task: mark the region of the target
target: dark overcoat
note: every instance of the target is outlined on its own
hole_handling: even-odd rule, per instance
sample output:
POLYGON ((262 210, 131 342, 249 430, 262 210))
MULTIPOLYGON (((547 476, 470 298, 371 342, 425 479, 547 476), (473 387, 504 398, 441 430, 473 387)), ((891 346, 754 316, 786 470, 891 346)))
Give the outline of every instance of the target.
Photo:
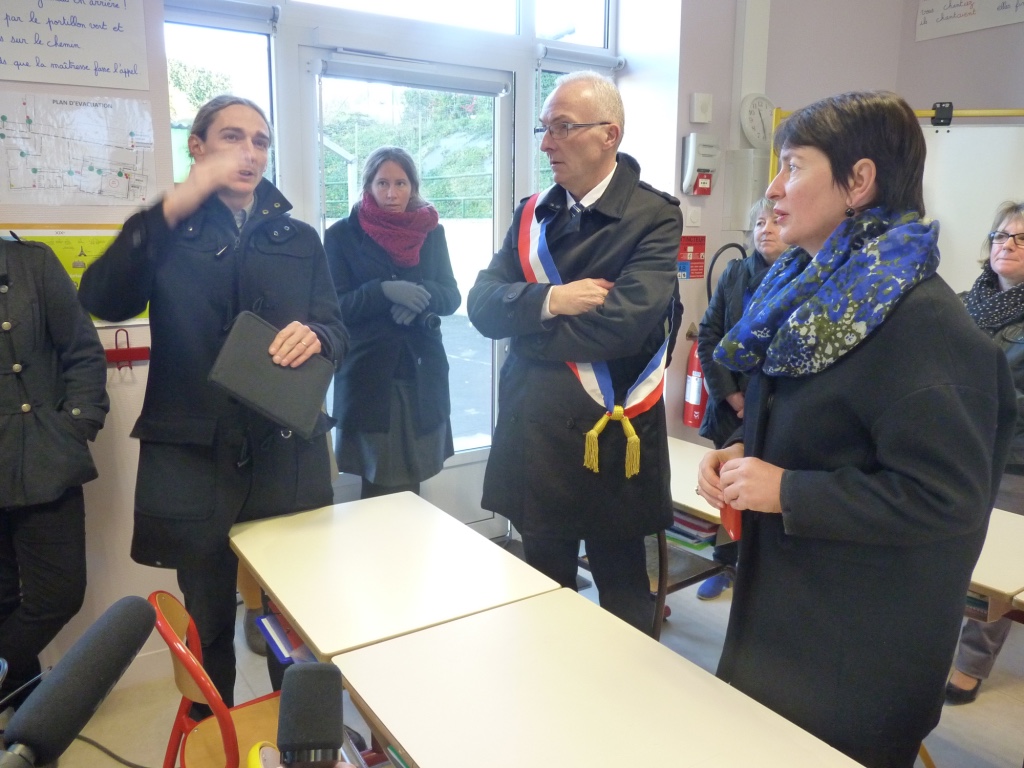
POLYGON ((985 538, 990 511, 1006 457, 1016 415, 1014 387, 1004 354, 975 325, 945 282, 936 275, 913 288, 868 339, 822 373, 796 378, 754 376, 747 391, 743 436, 745 453, 783 468, 780 515, 744 511, 735 592, 718 676, 840 750, 909 747, 918 744, 940 719, 945 681, 955 649, 970 577, 985 538))
POLYGON ((309 442, 284 430, 235 401, 207 379, 236 314, 249 309, 280 329, 295 319, 309 326, 320 339, 324 355, 336 365, 347 348, 347 338, 319 236, 311 226, 285 215, 292 206, 270 182, 263 179, 256 190, 256 208, 239 232, 229 209, 214 195, 173 230, 168 228, 160 203, 129 218, 114 243, 83 275, 80 300, 95 316, 118 322, 141 313, 148 301, 152 348, 149 375, 142 411, 131 435, 140 440, 132 556, 139 563, 171 567, 223 549, 230 526, 237 521, 265 517, 331 504, 333 497, 326 438, 331 421, 323 417, 318 433, 309 442))
POLYGON ((729 262, 722 274, 699 326, 698 337, 698 355, 710 398, 698 432, 719 447, 740 427, 741 420, 725 398, 736 392, 745 392, 749 375, 731 370, 713 359, 714 350, 725 335, 742 317, 746 304, 770 267, 761 254, 755 250, 750 256, 729 262))
POLYGON ((522 535, 552 538, 625 538, 649 534, 668 526, 673 518, 664 400, 631 421, 640 439, 640 474, 625 478, 626 438, 619 423, 609 422, 599 440, 599 474, 584 467, 585 435, 606 411, 587 395, 565 361, 608 361, 618 404, 665 339, 678 301, 676 261, 683 222, 677 200, 640 182, 637 162, 621 152, 612 181, 598 202, 578 217, 578 229, 568 221, 565 190, 556 184, 536 203, 535 216, 552 218, 548 243, 563 282, 600 277, 616 282, 603 306, 579 316, 559 316, 544 322, 540 315, 549 286, 527 282, 519 260, 518 237, 523 205, 518 207, 502 248, 479 275, 467 301, 470 320, 484 336, 495 339, 511 338, 509 353, 500 373, 498 418, 484 480, 482 506, 509 518, 522 535))
POLYGON ((0 458, 0 508, 42 504, 59 498, 67 489, 79 486, 98 476, 87 444, 103 425, 110 404, 106 391, 106 357, 92 321, 79 304, 73 282, 51 249, 42 243, 0 241, 0 458))
POLYGON ((344 320, 350 335, 350 348, 335 377, 333 417, 339 422, 339 441, 349 432, 386 433, 390 427, 390 388, 399 366, 412 371, 417 408, 413 416, 419 432, 424 435, 436 428, 450 416, 449 367, 440 329, 430 330, 418 322, 407 326, 395 323, 390 313, 391 303, 380 288, 383 281, 403 280, 421 284, 431 294, 427 311, 443 317, 453 314, 461 303, 461 296, 452 269, 443 227, 439 226, 429 233, 421 249, 419 264, 406 269, 396 266, 385 250, 368 235, 359 224, 356 203, 350 216, 333 224, 325 233, 325 249, 344 320))

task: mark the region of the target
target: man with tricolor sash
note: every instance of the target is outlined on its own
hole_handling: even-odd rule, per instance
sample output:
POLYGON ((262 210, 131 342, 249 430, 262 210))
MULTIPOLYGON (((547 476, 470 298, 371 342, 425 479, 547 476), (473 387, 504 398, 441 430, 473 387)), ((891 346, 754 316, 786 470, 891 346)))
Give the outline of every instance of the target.
POLYGON ((566 587, 575 588, 579 542, 583 539, 602 607, 648 633, 652 625, 652 606, 645 564, 644 537, 672 524, 672 503, 663 393, 664 377, 680 313, 675 263, 682 226, 678 200, 639 181, 639 164, 618 149, 625 128, 622 100, 613 82, 593 72, 576 72, 559 78, 542 111, 536 134, 552 168, 555 185, 521 202, 502 247, 478 278, 468 297, 469 318, 485 337, 510 340, 509 353, 500 375, 498 419, 484 481, 482 507, 508 517, 522 535, 526 561, 566 587))

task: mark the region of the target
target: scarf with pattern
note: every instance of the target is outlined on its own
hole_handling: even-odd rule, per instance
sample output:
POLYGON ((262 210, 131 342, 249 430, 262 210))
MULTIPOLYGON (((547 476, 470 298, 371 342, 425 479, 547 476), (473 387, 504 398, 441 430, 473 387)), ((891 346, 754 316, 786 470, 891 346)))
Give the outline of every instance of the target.
POLYGON ((962 295, 962 299, 969 314, 980 328, 993 332, 1024 315, 1024 282, 1004 291, 1001 288, 997 276, 991 267, 990 263, 986 260, 981 274, 968 292, 962 295))
POLYGON ((429 204, 402 212, 392 212, 381 209, 371 194, 364 192, 362 201, 356 211, 360 225, 371 238, 386 251, 392 260, 398 267, 407 268, 415 266, 419 263, 420 251, 428 234, 438 226, 439 217, 435 208, 429 204))
POLYGON ((741 320, 728 332, 714 352, 714 359, 734 371, 750 371, 760 367, 766 375, 796 377, 823 371, 863 341, 884 321, 902 297, 920 282, 935 273, 938 265, 938 223, 923 221, 916 212, 895 212, 873 207, 841 222, 814 258, 801 248, 792 248, 779 257, 760 284, 741 320))

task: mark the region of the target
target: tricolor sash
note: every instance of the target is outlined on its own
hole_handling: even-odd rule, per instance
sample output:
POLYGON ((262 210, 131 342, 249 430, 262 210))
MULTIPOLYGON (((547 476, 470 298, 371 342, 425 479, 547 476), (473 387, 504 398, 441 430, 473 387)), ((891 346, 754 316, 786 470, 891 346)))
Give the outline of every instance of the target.
MULTIPOLYGON (((647 411, 662 398, 668 345, 671 334, 671 325, 663 343, 628 391, 623 404, 616 404, 610 372, 606 362, 565 362, 589 396, 607 411, 586 434, 584 458, 584 466, 599 473, 598 438, 609 421, 621 421, 627 440, 625 475, 627 479, 639 473, 640 440, 630 422, 631 418, 647 411)), ((546 237, 547 219, 537 221, 534 212, 540 193, 533 195, 525 204, 521 217, 518 244, 520 262, 526 281, 534 283, 563 284, 549 249, 546 237)), ((670 324, 672 315, 669 310, 668 315, 670 324)))

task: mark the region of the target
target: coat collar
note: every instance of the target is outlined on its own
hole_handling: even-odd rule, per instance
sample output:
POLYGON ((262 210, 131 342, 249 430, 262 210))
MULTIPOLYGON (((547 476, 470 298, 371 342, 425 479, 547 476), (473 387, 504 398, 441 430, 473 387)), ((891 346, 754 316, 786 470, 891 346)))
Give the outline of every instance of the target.
MULTIPOLYGON (((621 219, 639 181, 640 166, 636 160, 627 154, 619 152, 617 156, 617 166, 608 188, 598 201, 587 209, 588 215, 597 212, 610 219, 621 219)), ((535 210, 535 216, 539 220, 556 215, 566 208, 566 190, 556 183, 542 193, 535 210)))
MULTIPOLYGON (((260 182, 255 191, 255 203, 251 215, 247 219, 243 229, 248 229, 253 222, 260 222, 286 213, 292 209, 292 205, 272 182, 264 178, 260 182)), ((212 195, 203 206, 217 211, 217 216, 226 216, 234 227, 234 221, 233 216, 230 210, 216 195, 212 195)))

